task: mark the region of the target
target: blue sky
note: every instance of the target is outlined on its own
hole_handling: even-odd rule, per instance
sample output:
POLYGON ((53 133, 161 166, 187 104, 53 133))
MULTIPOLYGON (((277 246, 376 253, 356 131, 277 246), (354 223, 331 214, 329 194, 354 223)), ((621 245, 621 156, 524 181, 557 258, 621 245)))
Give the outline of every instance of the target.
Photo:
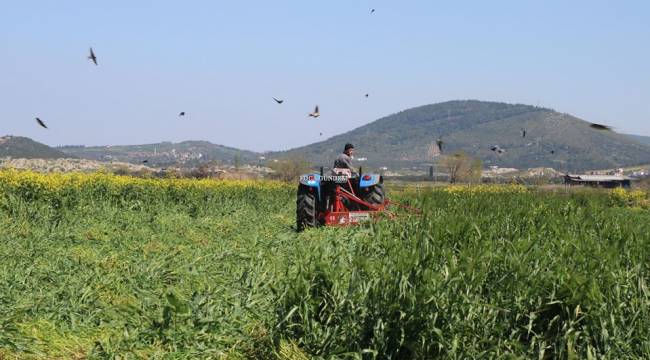
POLYGON ((650 2, 644 1, 400 1, 151 1, 2 1, 0 17, 0 133, 27 136, 50 145, 75 144, 132 144, 164 141, 203 140, 258 151, 285 149, 318 141, 410 107, 456 99, 476 99, 545 106, 592 121, 612 125, 619 131, 650 136, 650 2), (90 45, 95 49, 100 64, 97 68, 85 58, 90 45), (315 120, 306 116, 317 103, 323 116, 315 120), (38 115, 51 129, 40 129, 33 120, 38 115), (285 103, 277 106, 271 97, 285 98, 285 103), (183 119, 176 116, 181 110, 188 113, 183 119))

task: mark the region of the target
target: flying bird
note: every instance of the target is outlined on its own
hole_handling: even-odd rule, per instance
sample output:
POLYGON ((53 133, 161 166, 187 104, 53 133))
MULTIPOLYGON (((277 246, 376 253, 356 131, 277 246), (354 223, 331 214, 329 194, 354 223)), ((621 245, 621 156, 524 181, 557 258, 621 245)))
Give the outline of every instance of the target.
POLYGON ((526 130, 522 128, 521 131, 522 137, 525 138, 526 136, 526 130))
POLYGON ((374 8, 370 10, 372 11, 370 12, 371 14, 375 12, 375 9, 374 8))
POLYGON ((281 104, 285 101, 284 100, 280 100, 275 98, 274 96, 273 98, 276 102, 276 103, 281 104))
POLYGON ((38 124, 42 127, 46 129, 48 129, 48 128, 42 120, 38 117, 35 118, 35 119, 38 124))
POLYGON ((322 132, 319 133, 321 137, 323 134, 322 132))
POLYGON ((593 123, 592 124, 591 122, 590 127, 597 130, 612 130, 612 127, 605 125, 593 123))
POLYGON ((321 115, 320 114, 318 105, 316 105, 314 111, 307 116, 317 118, 321 115))
POLYGON ((98 65, 96 55, 95 55, 93 50, 91 46, 90 49, 88 59, 94 61, 92 62, 96 65, 98 65))
POLYGON ((147 163, 150 161, 146 160, 143 160, 142 163, 147 163))
POLYGON ((366 92, 365 97, 368 98, 369 96, 368 92, 367 94, 366 92))
POLYGON ((443 151, 443 145, 444 143, 441 138, 439 138, 436 140, 436 144, 440 153, 444 152, 443 151))
POLYGON ((181 116, 185 116, 185 112, 183 111, 184 112, 180 112, 178 116, 180 117, 181 116))
POLYGON ((555 150, 551 150, 550 153, 553 154, 555 153, 555 150))
POLYGON ((502 154, 506 151, 505 150, 501 148, 497 145, 493 146, 490 150, 497 153, 498 154, 502 154))

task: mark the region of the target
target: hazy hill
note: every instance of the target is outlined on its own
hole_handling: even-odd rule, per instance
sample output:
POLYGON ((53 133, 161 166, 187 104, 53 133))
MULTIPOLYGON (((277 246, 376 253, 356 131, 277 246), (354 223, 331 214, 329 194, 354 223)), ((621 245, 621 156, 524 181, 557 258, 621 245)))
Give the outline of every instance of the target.
POLYGON ((227 164, 232 164, 238 161, 242 163, 249 163, 257 161, 259 155, 254 152, 214 144, 207 141, 185 141, 179 143, 165 142, 152 144, 115 146, 95 146, 91 147, 81 146, 62 146, 57 148, 68 154, 87 159, 107 161, 120 161, 138 163, 147 160, 149 164, 163 165, 168 164, 193 164, 208 161, 216 161, 227 164))
POLYGON ((573 116, 548 109, 525 105, 468 100, 447 102, 417 107, 384 117, 366 125, 320 142, 283 152, 270 154, 275 157, 299 155, 315 163, 330 166, 346 142, 352 142, 357 148, 357 157, 367 157, 367 161, 356 164, 375 167, 382 166, 397 168, 426 165, 431 163, 429 147, 440 136, 444 142, 444 153, 450 153, 461 150, 482 159, 485 166, 493 165, 522 168, 537 167, 552 167, 561 171, 612 167, 637 164, 650 162, 650 146, 630 136, 606 131, 598 131, 590 128, 588 123, 573 116), (500 155, 489 150, 495 144, 506 150, 500 155), (521 128, 527 130, 526 138, 521 135, 521 128))
POLYGON ((634 141, 642 144, 649 145, 650 147, 650 137, 648 136, 641 136, 639 135, 625 134, 634 141))
MULTIPOLYGON (((296 156, 303 157, 317 165, 330 166, 346 142, 353 142, 357 148, 356 158, 368 158, 365 162, 357 161, 357 165, 375 168, 385 166, 394 169, 417 167, 421 169, 432 164, 430 148, 439 136, 444 142, 443 150, 446 154, 461 150, 483 160, 484 166, 514 167, 519 168, 550 167, 563 172, 587 169, 599 169, 650 163, 650 138, 591 129, 587 122, 573 116, 548 109, 525 105, 468 100, 447 102, 417 107, 387 116, 348 132, 323 141, 287 151, 265 154, 268 159, 296 156), (489 149, 496 144, 506 151, 502 154, 496 154, 489 149), (526 129, 526 137, 522 137, 520 129, 526 129)), ((66 146, 58 148, 70 155, 85 159, 139 163, 147 159, 149 165, 185 164, 192 165, 206 161, 217 161, 224 164, 245 163, 256 164, 261 154, 215 144, 205 141, 187 141, 178 143, 167 142, 143 145, 89 147, 79 146, 66 146)))
POLYGON ((41 143, 35 141, 29 138, 16 136, 4 136, 0 138, 0 157, 6 157, 32 159, 53 159, 74 157, 41 143))

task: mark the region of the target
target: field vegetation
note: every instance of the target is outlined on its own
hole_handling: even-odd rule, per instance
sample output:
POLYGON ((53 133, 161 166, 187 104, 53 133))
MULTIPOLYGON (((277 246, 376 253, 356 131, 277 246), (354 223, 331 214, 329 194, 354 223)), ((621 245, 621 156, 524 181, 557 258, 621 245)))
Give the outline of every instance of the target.
POLYGON ((397 218, 350 228, 321 228, 295 233, 295 185, 278 182, 196 180, 182 179, 142 179, 103 174, 42 175, 28 172, 2 171, 0 181, 0 358, 134 358, 325 359, 606 358, 650 358, 650 271, 646 256, 650 251, 648 196, 646 192, 609 191, 543 192, 523 186, 457 185, 432 189, 409 188, 388 195, 423 210, 421 215, 400 213, 397 218))

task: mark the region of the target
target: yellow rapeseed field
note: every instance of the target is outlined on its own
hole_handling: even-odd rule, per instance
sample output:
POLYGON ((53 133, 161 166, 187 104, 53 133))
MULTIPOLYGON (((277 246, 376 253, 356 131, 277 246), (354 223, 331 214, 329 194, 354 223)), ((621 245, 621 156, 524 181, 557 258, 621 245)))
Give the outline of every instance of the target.
POLYGON ((650 208, 650 199, 648 199, 648 195, 645 191, 639 190, 628 190, 621 188, 617 188, 610 191, 610 198, 614 204, 618 205, 627 206, 635 208, 650 208))
POLYGON ((192 179, 182 179, 138 178, 99 172, 95 173, 58 173, 46 174, 29 171, 10 170, 0 170, 0 189, 7 188, 28 188, 41 191, 59 191, 65 189, 85 189, 95 187, 99 185, 115 188, 150 188, 188 190, 278 190, 294 187, 278 181, 236 180, 192 179))
POLYGON ((444 187, 443 190, 444 191, 451 194, 460 194, 464 195, 479 194, 497 194, 506 193, 510 194, 517 193, 525 193, 529 191, 529 190, 526 186, 513 184, 504 185, 490 184, 483 184, 479 185, 452 185, 444 187))

